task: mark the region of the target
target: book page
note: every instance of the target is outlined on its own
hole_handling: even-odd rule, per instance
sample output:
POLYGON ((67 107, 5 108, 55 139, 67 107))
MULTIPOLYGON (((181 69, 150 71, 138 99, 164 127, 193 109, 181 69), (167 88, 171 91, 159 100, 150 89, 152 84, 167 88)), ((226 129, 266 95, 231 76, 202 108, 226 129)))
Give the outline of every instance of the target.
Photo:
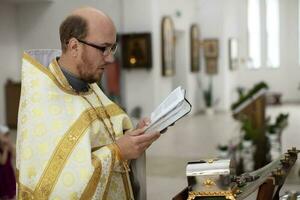
POLYGON ((151 125, 150 125, 149 129, 147 129, 145 133, 160 131, 161 131, 169 126, 185 115, 189 112, 190 112, 191 108, 190 104, 186 101, 185 100, 181 103, 175 108, 170 112, 155 123, 151 125))
POLYGON ((179 86, 169 94, 165 100, 151 113, 151 123, 154 123, 169 112, 177 106, 180 102, 184 100, 184 90, 179 86))

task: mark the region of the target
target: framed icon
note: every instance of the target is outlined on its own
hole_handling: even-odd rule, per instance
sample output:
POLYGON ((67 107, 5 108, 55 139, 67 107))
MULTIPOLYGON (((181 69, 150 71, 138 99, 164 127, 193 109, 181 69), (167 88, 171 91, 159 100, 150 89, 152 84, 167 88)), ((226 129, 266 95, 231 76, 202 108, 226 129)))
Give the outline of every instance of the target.
POLYGON ((207 58, 205 59, 206 67, 206 73, 210 75, 214 75, 218 73, 218 59, 216 58, 207 58))
POLYGON ((175 74, 175 34, 174 25, 172 20, 170 16, 166 16, 162 18, 161 29, 161 37, 162 37, 161 41, 162 49, 162 75, 165 76, 171 76, 175 74))
POLYGON ((200 69, 200 62, 201 64, 200 57, 200 50, 199 45, 200 37, 199 39, 200 34, 199 32, 199 28, 197 24, 192 24, 191 28, 190 29, 190 50, 191 68, 191 72, 198 72, 200 69))
POLYGON ((124 68, 129 69, 134 69, 143 68, 150 69, 152 66, 152 57, 151 38, 151 34, 149 33, 133 33, 131 34, 125 34, 121 35, 122 51, 122 63, 124 68))
POLYGON ((203 44, 204 46, 204 57, 207 58, 217 58, 219 53, 219 44, 218 39, 205 39, 203 44))

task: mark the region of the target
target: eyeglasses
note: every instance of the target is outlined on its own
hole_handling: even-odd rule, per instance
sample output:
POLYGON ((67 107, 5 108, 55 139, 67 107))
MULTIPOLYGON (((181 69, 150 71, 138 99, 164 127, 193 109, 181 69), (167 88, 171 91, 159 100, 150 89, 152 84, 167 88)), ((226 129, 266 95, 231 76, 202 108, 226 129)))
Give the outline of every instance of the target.
POLYGON ((109 46, 99 46, 95 44, 93 44, 89 42, 78 39, 76 39, 80 42, 86 45, 90 46, 99 50, 103 53, 103 56, 107 56, 111 54, 114 55, 116 53, 117 47, 117 43, 115 43, 109 46))

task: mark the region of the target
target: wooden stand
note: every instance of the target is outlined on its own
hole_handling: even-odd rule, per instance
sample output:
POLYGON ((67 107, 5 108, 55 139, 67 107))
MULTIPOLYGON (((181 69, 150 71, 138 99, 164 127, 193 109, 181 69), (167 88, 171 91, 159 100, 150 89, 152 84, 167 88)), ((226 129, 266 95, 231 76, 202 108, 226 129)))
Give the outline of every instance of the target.
POLYGON ((254 142, 256 147, 256 151, 254 155, 255 165, 255 169, 261 168, 269 162, 266 155, 268 154, 269 150, 267 143, 267 139, 265 134, 266 130, 265 123, 265 110, 266 104, 265 91, 261 90, 256 93, 253 98, 249 98, 249 100, 244 103, 236 108, 233 112, 233 117, 238 120, 245 118, 245 117, 251 121, 253 128, 257 129, 257 135, 254 137, 256 138, 254 142))

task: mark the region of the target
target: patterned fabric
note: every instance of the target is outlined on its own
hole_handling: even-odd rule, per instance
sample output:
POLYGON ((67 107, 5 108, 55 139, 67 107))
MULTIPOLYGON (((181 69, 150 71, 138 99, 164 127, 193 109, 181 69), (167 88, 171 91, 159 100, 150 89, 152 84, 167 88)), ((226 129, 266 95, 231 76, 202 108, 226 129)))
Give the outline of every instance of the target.
MULTIPOLYGON (((79 94, 73 91, 63 75, 55 59, 54 59, 47 68, 29 54, 24 53, 22 69, 22 86, 19 113, 17 147, 17 159, 16 163, 18 172, 17 182, 18 192, 18 199, 64 199, 133 199, 128 175, 119 159, 117 146, 113 142, 103 123, 107 125, 109 129, 113 129, 116 134, 116 138, 120 137, 124 131, 132 128, 132 124, 125 112, 107 98, 96 84, 92 84, 88 92, 79 94), (111 120, 113 127, 110 126, 109 120, 111 120), (98 96, 103 104, 103 108, 98 98, 98 96)), ((47 56, 43 56, 43 63, 47 63, 47 56)))

